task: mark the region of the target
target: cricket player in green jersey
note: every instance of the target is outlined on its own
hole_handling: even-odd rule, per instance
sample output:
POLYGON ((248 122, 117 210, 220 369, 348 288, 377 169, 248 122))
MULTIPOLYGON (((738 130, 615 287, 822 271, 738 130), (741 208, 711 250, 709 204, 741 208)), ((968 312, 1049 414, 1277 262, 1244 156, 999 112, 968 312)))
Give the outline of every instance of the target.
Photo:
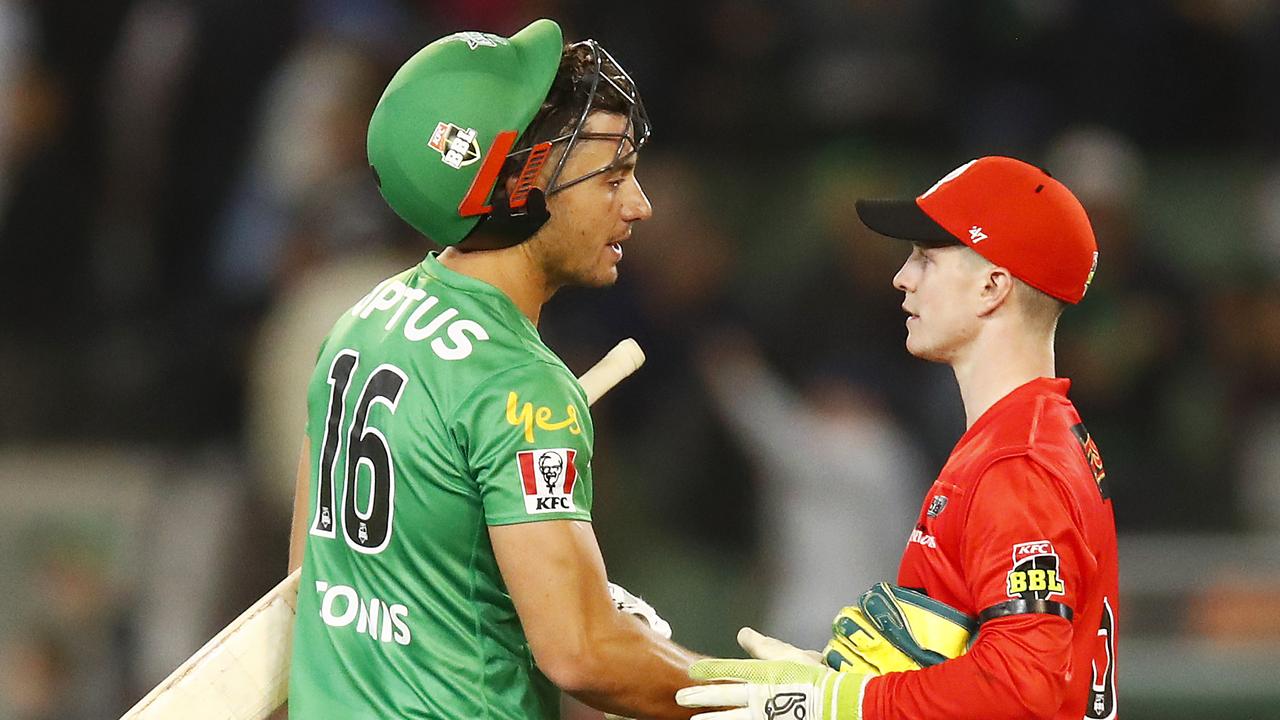
POLYGON ((362 718, 558 718, 561 689, 601 710, 626 716, 688 718, 672 699, 696 657, 614 606, 591 522, 593 426, 583 390, 559 358, 542 343, 537 328, 542 306, 561 286, 610 286, 633 224, 649 217, 652 209, 634 174, 637 153, 649 136, 649 123, 633 81, 594 40, 563 46, 558 25, 541 19, 510 38, 477 32, 456 33, 432 43, 412 57, 392 79, 369 122, 368 155, 383 196, 401 218, 446 249, 376 286, 337 321, 320 351, 308 392, 308 423, 299 470, 290 553, 291 567, 302 566, 289 697, 294 720, 362 718))

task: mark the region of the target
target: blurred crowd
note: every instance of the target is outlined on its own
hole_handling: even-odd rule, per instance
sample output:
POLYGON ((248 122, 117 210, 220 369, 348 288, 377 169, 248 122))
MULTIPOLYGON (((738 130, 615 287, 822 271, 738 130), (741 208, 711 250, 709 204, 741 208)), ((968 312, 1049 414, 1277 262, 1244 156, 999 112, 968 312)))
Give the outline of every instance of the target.
MULTIPOLYGON (((637 171, 656 211, 628 243, 616 289, 564 291, 544 312, 542 336, 579 373, 622 337, 636 337, 649 362, 597 409, 596 525, 613 577, 671 613, 677 639, 703 650, 732 651, 732 630, 747 622, 810 647, 822 643, 833 611, 871 582, 890 577, 920 496, 963 429, 963 413, 949 372, 906 355, 900 294, 889 284, 907 249, 869 234, 852 211, 854 198, 918 194, 946 171, 978 155, 1010 154, 1041 165, 1077 192, 1096 228, 1101 254, 1093 290, 1059 325, 1057 367, 1106 458, 1121 532, 1280 533, 1280 93, 1280 4, 1272 0, 971 0, 720 0, 619 5, 548 0, 0 0, 0 281, 8 298, 0 312, 0 448, 148 447, 179 471, 193 464, 236 497, 224 526, 236 560, 194 569, 215 578, 220 600, 204 620, 210 632, 280 576, 307 383, 317 347, 335 317, 376 283, 432 249, 384 206, 364 160, 365 123, 391 73, 426 41, 463 28, 510 34, 537 16, 557 18, 569 39, 597 38, 636 78, 656 129, 637 171)), ((0 719, 115 717, 158 678, 140 669, 138 591, 98 592, 111 564, 92 533, 34 533, 20 584, 29 595, 0 630, 5 673, 0 719)))

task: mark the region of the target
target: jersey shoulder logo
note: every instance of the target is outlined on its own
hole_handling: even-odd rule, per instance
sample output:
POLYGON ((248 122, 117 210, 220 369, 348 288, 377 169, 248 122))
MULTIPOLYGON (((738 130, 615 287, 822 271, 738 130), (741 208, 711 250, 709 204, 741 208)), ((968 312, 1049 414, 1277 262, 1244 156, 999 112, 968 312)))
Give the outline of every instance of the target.
POLYGON ((931 518, 935 518, 939 516, 948 504, 948 497, 943 495, 936 495, 932 497, 926 513, 927 517, 931 518))
POLYGON ((581 429, 576 408, 573 404, 566 405, 564 419, 553 418, 554 411, 548 406, 535 406, 531 401, 521 404, 518 393, 512 390, 508 395, 505 408, 506 422, 510 425, 522 429, 525 441, 529 443, 535 442, 536 436, 535 429, 552 432, 566 429, 572 436, 581 434, 581 429))
POLYGON ((573 490, 578 475, 575 464, 576 450, 556 447, 556 449, 537 449, 517 452, 517 460, 527 514, 539 514, 553 512, 570 512, 576 509, 573 498, 573 490))
POLYGON ((1059 574, 1059 557, 1050 541, 1045 540, 1014 544, 1012 552, 1012 567, 1006 576, 1007 595, 1029 601, 1036 600, 1047 600, 1056 595, 1064 595, 1066 591, 1064 583, 1059 574))
POLYGON ((1090 471, 1101 495, 1104 500, 1110 499, 1106 473, 1098 447, 1083 423, 1079 423, 1069 428, 1080 444, 1090 471))

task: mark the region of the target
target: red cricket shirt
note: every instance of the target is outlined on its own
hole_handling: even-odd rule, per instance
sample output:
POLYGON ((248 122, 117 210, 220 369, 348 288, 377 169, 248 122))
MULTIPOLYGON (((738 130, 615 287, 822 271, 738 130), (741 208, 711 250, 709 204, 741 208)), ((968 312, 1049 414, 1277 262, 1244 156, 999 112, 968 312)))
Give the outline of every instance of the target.
POLYGON ((1038 378, 1014 390, 986 411, 961 438, 925 499, 901 563, 897 584, 919 590, 974 617, 995 616, 983 623, 972 646, 964 656, 921 671, 889 674, 869 681, 863 701, 863 720, 1051 719, 1055 720, 1108 719, 1117 718, 1115 665, 1117 620, 1119 615, 1117 545, 1114 518, 1101 457, 1066 394, 1070 380, 1038 378))

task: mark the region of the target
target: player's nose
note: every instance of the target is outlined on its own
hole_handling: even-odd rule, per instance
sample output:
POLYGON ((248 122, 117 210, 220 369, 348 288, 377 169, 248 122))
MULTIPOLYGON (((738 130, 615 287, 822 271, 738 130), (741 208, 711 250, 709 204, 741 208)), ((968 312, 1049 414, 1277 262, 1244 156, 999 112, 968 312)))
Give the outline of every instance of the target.
POLYGON ((652 206, 638 180, 633 175, 627 185, 629 190, 622 205, 623 219, 628 222, 643 221, 649 219, 652 215, 652 206))
POLYGON ((909 258, 897 272, 894 276, 892 280, 893 287, 902 292, 910 292, 915 286, 911 282, 910 273, 911 263, 909 258))

